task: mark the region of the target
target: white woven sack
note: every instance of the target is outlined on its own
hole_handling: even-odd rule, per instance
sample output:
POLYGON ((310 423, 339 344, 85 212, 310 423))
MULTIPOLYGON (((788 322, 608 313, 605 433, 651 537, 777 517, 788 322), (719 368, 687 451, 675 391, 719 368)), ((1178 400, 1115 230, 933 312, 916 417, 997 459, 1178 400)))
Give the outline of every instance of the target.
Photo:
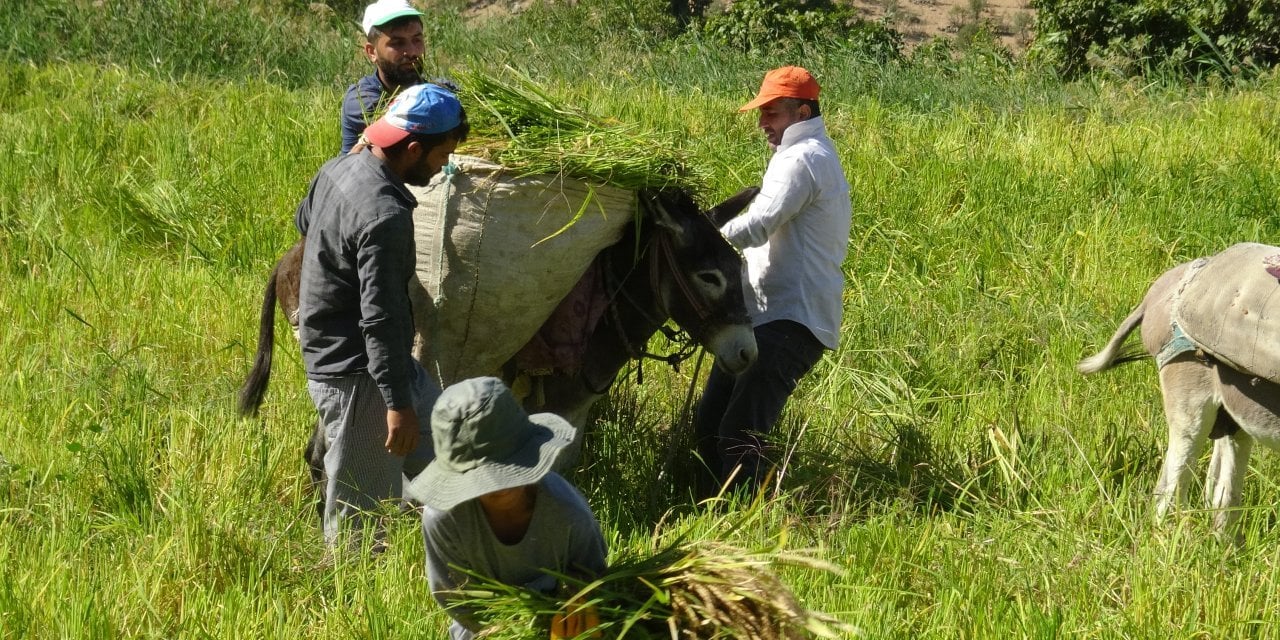
POLYGON ((1236 369, 1280 384, 1280 279, 1270 271, 1280 266, 1280 248, 1256 243, 1243 243, 1234 245, 1207 259, 1203 266, 1190 272, 1176 295, 1173 307, 1173 319, 1191 339, 1205 351, 1236 369))
POLYGON ((626 224, 634 222, 636 200, 634 192, 555 176, 519 176, 515 172, 479 158, 455 155, 446 171, 426 188, 412 189, 419 202, 414 214, 417 283, 411 286, 416 328, 415 357, 444 385, 479 375, 492 375, 527 342, 585 272, 598 252, 618 241, 626 224))

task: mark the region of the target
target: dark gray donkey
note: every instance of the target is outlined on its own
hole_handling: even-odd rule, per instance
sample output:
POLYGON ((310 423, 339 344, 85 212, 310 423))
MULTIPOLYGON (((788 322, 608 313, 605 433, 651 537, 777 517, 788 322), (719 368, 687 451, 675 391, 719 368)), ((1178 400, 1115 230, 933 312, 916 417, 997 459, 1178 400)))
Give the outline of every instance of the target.
MULTIPOLYGON (((754 187, 742 190, 704 214, 689 195, 680 190, 640 191, 641 217, 624 233, 623 238, 600 254, 595 263, 608 305, 587 340, 581 367, 573 371, 553 371, 537 376, 538 393, 525 398, 527 410, 558 413, 581 429, 593 403, 604 395, 628 360, 654 356, 646 351, 650 338, 672 320, 697 343, 712 352, 720 365, 738 373, 754 363, 757 350, 742 294, 742 257, 718 231, 719 226, 742 210, 759 191, 754 187)), ((261 309, 258 347, 253 366, 239 394, 239 410, 242 415, 256 415, 269 384, 274 338, 274 307, 277 303, 296 330, 298 289, 303 243, 300 239, 278 262, 267 284, 261 309)), ((323 478, 324 434, 315 429, 305 452, 314 486, 323 487, 323 478)), ((505 370, 509 383, 515 369, 510 362, 505 370)), ((679 356, 661 358, 673 363, 679 356)))

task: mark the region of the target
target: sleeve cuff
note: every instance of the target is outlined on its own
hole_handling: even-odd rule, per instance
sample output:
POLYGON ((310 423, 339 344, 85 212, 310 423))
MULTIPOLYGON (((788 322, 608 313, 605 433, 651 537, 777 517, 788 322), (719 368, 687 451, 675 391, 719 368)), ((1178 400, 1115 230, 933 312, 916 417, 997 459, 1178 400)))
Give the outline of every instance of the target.
POLYGON ((383 398, 385 404, 388 410, 400 410, 413 407, 413 403, 412 394, 409 385, 386 386, 379 386, 379 390, 383 398))

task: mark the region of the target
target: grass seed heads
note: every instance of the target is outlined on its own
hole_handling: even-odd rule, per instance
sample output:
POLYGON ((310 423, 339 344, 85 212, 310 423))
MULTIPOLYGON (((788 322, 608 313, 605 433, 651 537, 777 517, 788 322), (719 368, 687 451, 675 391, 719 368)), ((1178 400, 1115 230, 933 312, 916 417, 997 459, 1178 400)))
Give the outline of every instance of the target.
POLYGON ((751 551, 714 541, 691 541, 684 539, 653 552, 629 552, 614 561, 605 575, 589 583, 560 576, 568 588, 557 594, 539 594, 497 584, 478 576, 462 595, 464 606, 481 612, 490 625, 485 637, 507 639, 545 637, 546 620, 570 601, 588 602, 597 608, 603 637, 617 638, 689 640, 796 640, 815 637, 826 638, 849 637, 855 630, 827 615, 807 610, 772 571, 777 557, 770 551, 751 551))
POLYGON ((560 103, 546 90, 521 73, 508 68, 503 77, 474 71, 462 75, 460 93, 465 104, 480 106, 473 111, 473 133, 469 151, 525 174, 556 174, 631 190, 649 187, 683 187, 694 193, 701 192, 706 179, 674 145, 675 135, 648 131, 636 126, 597 116, 560 103))

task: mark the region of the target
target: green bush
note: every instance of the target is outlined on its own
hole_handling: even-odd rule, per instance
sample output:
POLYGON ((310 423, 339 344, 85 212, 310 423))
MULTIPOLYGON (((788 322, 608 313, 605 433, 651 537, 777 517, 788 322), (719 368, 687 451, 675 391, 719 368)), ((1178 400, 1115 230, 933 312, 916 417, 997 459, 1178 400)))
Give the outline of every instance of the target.
POLYGON ((572 3, 541 0, 533 3, 524 10, 510 15, 505 21, 509 27, 546 38, 543 46, 594 48, 606 42, 619 46, 647 48, 679 35, 682 29, 676 17, 669 13, 669 0, 581 0, 572 3))
POLYGON ((839 44, 874 60, 900 59, 903 43, 901 34, 883 24, 860 19, 851 7, 834 5, 830 0, 737 0, 724 13, 707 18, 702 30, 707 37, 744 51, 760 51, 768 49, 782 49, 806 43, 839 44))
POLYGON ((1280 63, 1280 4, 1272 0, 1033 0, 1037 10, 1036 27, 1037 35, 1031 54, 1049 63, 1066 75, 1075 76, 1093 67, 1104 66, 1126 74, 1137 74, 1157 69, 1172 68, 1189 75, 1252 73, 1280 63))

